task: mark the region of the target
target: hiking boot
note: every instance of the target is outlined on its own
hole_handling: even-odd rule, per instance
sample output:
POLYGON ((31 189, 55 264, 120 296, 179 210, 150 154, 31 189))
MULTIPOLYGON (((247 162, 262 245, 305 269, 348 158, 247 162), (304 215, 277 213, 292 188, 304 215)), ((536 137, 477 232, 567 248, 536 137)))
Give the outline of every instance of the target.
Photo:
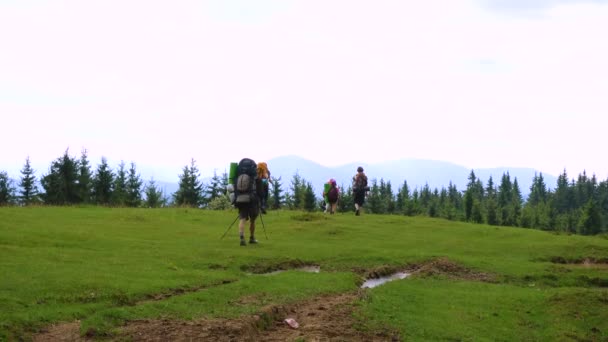
POLYGON ((249 241, 250 244, 256 244, 259 242, 254 238, 250 238, 249 241))
POLYGON ((240 246, 246 246, 246 244, 245 239, 240 239, 240 246))

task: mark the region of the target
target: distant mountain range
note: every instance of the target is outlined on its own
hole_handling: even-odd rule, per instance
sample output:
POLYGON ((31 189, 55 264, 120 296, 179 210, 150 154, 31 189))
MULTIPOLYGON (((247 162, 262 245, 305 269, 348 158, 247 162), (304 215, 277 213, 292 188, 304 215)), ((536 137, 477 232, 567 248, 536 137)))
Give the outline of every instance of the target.
MULTIPOLYGON (((323 184, 330 178, 336 179, 338 184, 345 187, 349 186, 358 166, 362 166, 370 180, 375 179, 379 182, 382 178, 385 182, 390 181, 394 193, 406 180, 410 190, 423 188, 427 183, 431 189, 446 187, 452 182, 459 191, 465 191, 468 178, 472 170, 449 162, 417 159, 408 159, 369 164, 365 163, 353 163, 335 167, 326 167, 312 161, 295 156, 285 156, 272 159, 267 162, 273 177, 281 177, 283 188, 288 189, 296 172, 304 179, 312 184, 316 192, 320 192, 323 184)), ((535 174, 542 174, 538 171, 530 168, 504 168, 473 169, 474 173, 483 183, 485 187, 490 176, 498 187, 503 174, 508 172, 512 181, 516 178, 523 195, 527 197, 535 174)), ((543 174, 544 181, 548 188, 554 189, 557 179, 554 175, 543 174)))

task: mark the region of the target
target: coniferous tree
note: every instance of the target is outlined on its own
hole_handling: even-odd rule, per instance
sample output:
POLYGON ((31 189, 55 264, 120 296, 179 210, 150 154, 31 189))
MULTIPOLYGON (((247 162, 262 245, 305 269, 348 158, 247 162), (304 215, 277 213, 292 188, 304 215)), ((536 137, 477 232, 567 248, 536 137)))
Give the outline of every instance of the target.
POLYGON ((522 209, 523 199, 517 178, 515 177, 513 182, 512 191, 512 205, 511 203, 512 211, 512 224, 519 227, 522 213, 522 209))
POLYGON ((226 191, 222 183, 222 179, 218 176, 216 171, 214 169, 214 173, 209 185, 204 192, 205 194, 205 198, 211 201, 225 194, 227 192, 226 191))
POLYGON ((271 177, 271 195, 269 199, 269 204, 271 208, 276 209, 280 209, 284 203, 285 197, 283 194, 283 191, 281 181, 281 177, 277 178, 275 177, 271 177))
POLYGON ((410 192, 409 187, 405 179, 403 184, 398 190, 397 197, 395 205, 395 209, 397 213, 407 215, 411 215, 410 192))
POLYGON ((376 179, 372 179, 369 194, 367 197, 366 203, 367 211, 371 213, 378 214, 384 213, 385 211, 383 200, 381 196, 380 189, 376 179))
POLYGON ((105 205, 109 205, 112 199, 114 183, 114 175, 107 162, 106 158, 102 156, 101 162, 98 166, 93 179, 93 194, 94 200, 96 204, 105 205))
POLYGON ((547 188, 543 177, 541 172, 538 176, 535 173, 532 184, 530 188, 530 192, 528 200, 528 205, 534 206, 540 203, 545 203, 547 199, 547 188))
POLYGON ((564 214, 571 210, 572 208, 574 198, 572 198, 572 192, 570 188, 567 173, 565 169, 564 169, 562 174, 558 175, 557 184, 554 194, 554 198, 553 205, 555 210, 557 214, 564 214))
POLYGON ((31 167, 29 156, 26 158, 26 162, 21 172, 22 176, 19 185, 21 189, 20 192, 20 203, 26 206, 30 204, 38 202, 38 191, 36 183, 35 171, 31 167))
POLYGON ((126 202, 127 196, 127 173, 124 161, 121 161, 120 163, 114 179, 113 193, 112 196, 112 203, 117 206, 124 206, 126 202))
POLYGON ((93 180, 91 168, 86 149, 83 149, 81 153, 81 157, 78 164, 78 191, 81 203, 89 204, 93 202, 93 180))
POLYGON ((316 208, 317 200, 311 183, 309 182, 305 182, 304 193, 304 198, 303 202, 304 208, 307 211, 311 212, 315 210, 316 208))
POLYGON ((289 203, 290 209, 303 209, 304 191, 305 185, 303 180, 300 176, 298 172, 295 173, 291 181, 291 195, 289 198, 289 203))
POLYGON ((203 195, 203 185, 199 179, 200 175, 194 159, 192 159, 190 166, 185 166, 182 175, 180 175, 179 187, 174 196, 174 201, 176 205, 197 207, 204 203, 205 199, 203 195))
POLYGON ((150 208, 158 208, 163 206, 166 204, 166 200, 162 191, 156 185, 154 179, 151 179, 148 183, 145 188, 145 199, 144 203, 145 207, 150 208))
POLYGON ((14 204, 15 194, 15 190, 12 184, 12 180, 8 176, 7 172, 3 171, 0 171, 0 206, 4 206, 14 204))
POLYGON ((140 175, 136 172, 136 166, 134 162, 131 162, 126 184, 126 202, 125 202, 128 207, 139 207, 142 202, 142 188, 143 182, 140 175))
POLYGON ((354 208, 354 200, 352 187, 349 184, 348 188, 345 188, 343 184, 339 187, 340 192, 339 199, 337 207, 337 211, 343 213, 352 211, 354 208))
POLYGON ((594 200, 590 199, 583 209, 582 215, 579 224, 579 230, 580 234, 587 235, 594 235, 600 233, 602 224, 600 211, 597 205, 594 200))
POLYGON ((602 220, 602 231, 608 231, 608 178, 607 180, 600 182, 598 186, 598 205, 600 212, 602 220))
POLYGON ((412 194, 412 198, 411 205, 412 209, 411 214, 413 216, 419 215, 422 213, 422 209, 420 203, 420 197, 419 192, 417 188, 415 188, 412 194))
POLYGON ((502 225, 507 226, 515 226, 517 221, 514 214, 513 201, 513 186, 511 182, 509 173, 507 172, 502 175, 500 186, 499 184, 497 195, 497 204, 500 217, 500 221, 502 225))
POLYGON ((432 192, 427 182, 420 192, 419 199, 420 213, 427 215, 428 215, 431 204, 432 196, 432 192))
POLYGON ((54 205, 75 204, 80 202, 80 198, 78 190, 78 161, 74 158, 69 156, 67 149, 63 156, 52 162, 49 173, 41 178, 41 184, 45 191, 42 195, 45 203, 54 205))

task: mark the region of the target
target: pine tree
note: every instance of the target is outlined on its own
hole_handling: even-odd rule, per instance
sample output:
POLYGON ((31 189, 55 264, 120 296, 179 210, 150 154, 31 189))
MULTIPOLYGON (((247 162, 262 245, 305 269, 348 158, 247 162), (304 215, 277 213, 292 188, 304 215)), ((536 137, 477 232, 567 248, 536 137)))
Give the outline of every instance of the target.
POLYGON ((87 150, 83 149, 81 153, 81 157, 78 164, 78 189, 79 197, 81 202, 87 204, 93 202, 93 182, 91 169, 87 154, 87 150))
POLYGON ((275 177, 271 177, 271 192, 272 196, 270 196, 269 203, 270 207, 274 209, 280 209, 282 206, 284 202, 285 196, 283 195, 283 191, 281 181, 281 177, 277 178, 275 177))
POLYGON ((139 207, 142 202, 142 187, 143 183, 141 177, 137 172, 135 163, 131 162, 126 185, 126 205, 129 207, 139 207))
POLYGON ((19 185, 21 189, 20 192, 20 203, 26 206, 30 204, 38 202, 38 191, 36 183, 35 171, 31 167, 29 156, 26 158, 26 162, 21 172, 22 176, 19 185))
POLYGON ((145 196, 146 196, 144 204, 146 208, 156 208, 164 206, 166 204, 166 200, 163 193, 156 185, 154 179, 151 179, 148 183, 145 188, 145 196))
POLYGON ((80 198, 78 190, 78 161, 74 158, 69 156, 67 149, 63 156, 52 162, 49 173, 41 178, 41 184, 45 191, 42 195, 45 203, 54 205, 75 204, 80 202, 80 198))
POLYGON ((101 162, 98 166, 95 174, 93 180, 93 195, 95 203, 103 205, 110 205, 113 193, 114 179, 114 175, 107 162, 106 158, 102 156, 101 162))
POLYGON ((8 176, 7 172, 3 171, 0 171, 0 206, 10 205, 14 204, 15 194, 15 190, 12 184, 12 180, 8 176))
POLYGON ((174 196, 175 205, 198 207, 205 203, 205 198, 203 195, 203 185, 199 179, 200 176, 198 168, 194 159, 192 158, 190 166, 185 166, 182 175, 180 175, 179 187, 174 196))

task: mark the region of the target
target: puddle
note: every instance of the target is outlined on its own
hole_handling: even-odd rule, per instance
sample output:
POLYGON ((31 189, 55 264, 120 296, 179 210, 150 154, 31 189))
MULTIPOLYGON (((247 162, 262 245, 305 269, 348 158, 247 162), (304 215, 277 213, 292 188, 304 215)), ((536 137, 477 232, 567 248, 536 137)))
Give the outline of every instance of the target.
POLYGON ((381 285, 390 281, 403 279, 409 276, 411 274, 403 272, 398 272, 396 273, 391 275, 378 278, 370 279, 366 280, 361 286, 361 288, 373 288, 381 285))
MULTIPOLYGON (((314 265, 312 266, 306 266, 290 269, 292 270, 310 273, 319 273, 320 271, 320 266, 316 266, 314 265)), ((263 273, 260 275, 273 275, 281 273, 288 271, 289 270, 276 270, 271 272, 263 273)))

